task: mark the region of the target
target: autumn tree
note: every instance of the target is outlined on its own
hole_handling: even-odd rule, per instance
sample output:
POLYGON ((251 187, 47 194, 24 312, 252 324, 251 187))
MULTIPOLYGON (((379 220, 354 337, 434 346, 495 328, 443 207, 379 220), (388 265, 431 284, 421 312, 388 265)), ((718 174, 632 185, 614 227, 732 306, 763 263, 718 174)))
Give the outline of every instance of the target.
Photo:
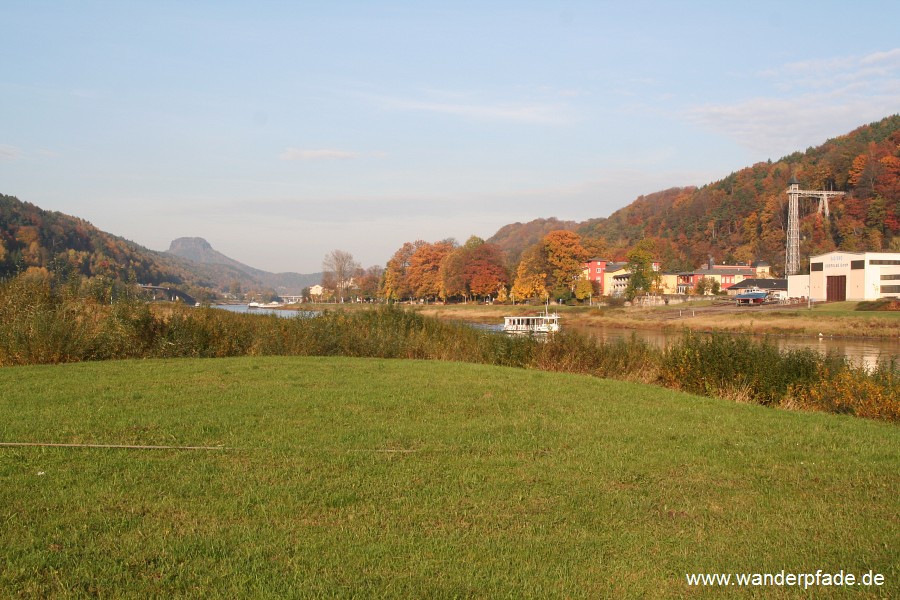
POLYGON ((363 298, 370 299, 377 297, 382 278, 384 271, 383 267, 376 265, 371 266, 366 269, 359 268, 354 278, 359 293, 363 298))
POLYGON ((589 279, 582 277, 575 282, 574 294, 577 299, 582 302, 592 297, 593 293, 593 284, 589 279))
POLYGON ((392 257, 387 263, 382 281, 380 294, 384 298, 389 300, 398 301, 411 296, 412 292, 407 276, 411 258, 419 246, 424 245, 424 241, 419 240, 415 242, 406 242, 392 257))
POLYGON ((456 248, 447 255, 441 265, 440 273, 441 285, 441 298, 445 300, 457 297, 462 297, 465 302, 468 298, 469 294, 468 284, 465 271, 467 258, 469 253, 468 244, 456 248))
POLYGON ((587 259, 605 257, 609 251, 609 245, 604 237, 588 238, 584 237, 582 240, 582 245, 587 255, 587 259))
POLYGON ((501 249, 494 244, 482 243, 469 248, 466 257, 466 264, 464 270, 465 279, 469 290, 474 296, 484 297, 497 295, 500 289, 505 287, 509 282, 509 277, 505 265, 505 260, 501 249))
POLYGON ((548 233, 543 239, 542 243, 547 263, 550 267, 550 283, 553 288, 572 291, 577 280, 581 277, 585 262, 589 257, 581 242, 581 237, 575 232, 563 230, 559 230, 548 233))
POLYGON ((511 291, 514 300, 523 300, 538 297, 545 301, 549 297, 548 274, 552 268, 548 261, 544 244, 538 243, 526 249, 522 254, 517 269, 515 281, 511 291))
POLYGON ((477 236, 471 236, 465 244, 454 249, 447 255, 442 263, 440 273, 442 290, 441 297, 445 299, 460 297, 466 300, 471 296, 498 296, 502 287, 505 294, 509 279, 504 252, 498 245, 486 242, 477 236))
POLYGON ((895 201, 900 200, 900 157, 893 155, 889 155, 880 159, 881 168, 879 174, 876 179, 875 188, 876 193, 885 199, 895 201))
POLYGON ((433 299, 439 297, 442 289, 441 282, 441 264, 450 252, 457 246, 453 240, 444 240, 433 244, 423 243, 416 248, 409 260, 407 271, 407 283, 414 297, 425 299, 433 299))

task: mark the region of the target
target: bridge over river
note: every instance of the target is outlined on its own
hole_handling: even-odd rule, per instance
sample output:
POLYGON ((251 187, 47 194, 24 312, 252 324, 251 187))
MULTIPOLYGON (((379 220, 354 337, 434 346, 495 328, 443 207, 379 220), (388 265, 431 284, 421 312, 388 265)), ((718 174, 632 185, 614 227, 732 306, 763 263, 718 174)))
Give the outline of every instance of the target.
POLYGON ((148 293, 152 294, 154 300, 182 301, 188 305, 192 306, 196 304, 196 300, 191 296, 184 292, 175 288, 164 287, 140 284, 139 288, 148 293))

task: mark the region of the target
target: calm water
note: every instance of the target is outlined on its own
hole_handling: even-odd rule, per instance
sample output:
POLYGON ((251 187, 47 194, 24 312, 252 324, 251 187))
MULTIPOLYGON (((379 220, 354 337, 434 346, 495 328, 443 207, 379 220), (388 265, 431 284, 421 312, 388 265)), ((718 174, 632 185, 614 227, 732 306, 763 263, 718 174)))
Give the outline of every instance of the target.
MULTIPOLYGON (((896 361, 900 364, 900 338, 889 339, 789 337, 769 335, 768 339, 782 349, 811 348, 823 354, 836 353, 852 360, 855 364, 871 368, 875 367, 880 361, 896 361)), ((568 326, 602 341, 607 342, 634 337, 662 348, 677 342, 683 335, 679 332, 667 332, 651 330, 639 330, 608 328, 568 326)), ((478 328, 490 331, 502 332, 502 324, 478 324, 478 328)), ((762 340, 764 336, 750 336, 756 340, 762 340)))
POLYGON ((299 316, 309 317, 317 315, 318 311, 291 310, 283 309, 269 309, 263 308, 251 309, 245 304, 240 304, 236 305, 230 304, 219 304, 212 307, 238 313, 261 314, 275 314, 281 317, 288 318, 299 316))
MULTIPOLYGON (((811 348, 823 354, 831 352, 848 357, 856 364, 872 368, 880 361, 894 360, 900 362, 900 338, 887 339, 851 338, 827 338, 768 336, 768 339, 779 347, 785 349, 811 348)), ((635 330, 583 327, 578 330, 605 341, 613 341, 619 339, 628 339, 633 335, 640 339, 661 347, 675 343, 681 336, 681 332, 665 332, 649 330, 635 330)), ((750 336, 754 339, 761 340, 763 336, 750 336)))
MULTIPOLYGON (((891 339, 873 339, 792 337, 770 336, 769 339, 781 348, 789 349, 802 348, 811 348, 822 353, 834 352, 847 357, 856 364, 872 368, 880 361, 900 361, 900 337, 891 339)), ((650 330, 639 330, 587 327, 575 327, 580 331, 603 341, 614 341, 620 339, 629 339, 633 336, 663 348, 677 341, 683 335, 678 332, 666 332, 650 330)), ((300 315, 309 317, 319 314, 315 311, 259 309, 249 310, 246 305, 217 305, 214 307, 235 312, 257 314, 276 314, 282 317, 290 318, 300 315)), ((479 328, 500 332, 503 326, 498 325, 478 325, 479 328)), ((752 336, 756 339, 762 339, 762 336, 752 336)))

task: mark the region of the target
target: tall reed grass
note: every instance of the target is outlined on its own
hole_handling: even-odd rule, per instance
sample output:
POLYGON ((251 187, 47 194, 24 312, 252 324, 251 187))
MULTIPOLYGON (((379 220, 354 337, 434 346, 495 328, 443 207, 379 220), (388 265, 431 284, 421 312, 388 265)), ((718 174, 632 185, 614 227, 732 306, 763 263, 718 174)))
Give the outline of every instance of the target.
POLYGON ((176 305, 150 305, 128 294, 111 303, 100 301, 76 282, 55 280, 52 276, 25 275, 0 283, 0 366, 131 358, 216 357, 251 355, 340 356, 447 360, 575 373, 655 384, 699 394, 773 406, 828 411, 894 421, 900 420, 900 372, 892 362, 871 373, 834 355, 823 357, 812 350, 781 350, 769 342, 722 334, 705 336, 688 334, 664 351, 635 338, 604 343, 577 332, 563 332, 543 341, 528 337, 509 337, 387 306, 365 311, 326 311, 314 318, 240 314, 211 308, 193 308, 176 305))

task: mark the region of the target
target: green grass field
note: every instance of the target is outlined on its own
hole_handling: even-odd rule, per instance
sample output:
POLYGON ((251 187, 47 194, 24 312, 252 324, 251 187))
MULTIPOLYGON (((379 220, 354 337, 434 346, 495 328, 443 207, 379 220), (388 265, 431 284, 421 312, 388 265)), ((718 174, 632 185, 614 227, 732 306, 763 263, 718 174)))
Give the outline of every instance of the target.
POLYGON ((852 597, 895 598, 900 591, 900 427, 844 416, 791 412, 694 396, 659 388, 579 376, 456 363, 366 359, 270 358, 122 361, 0 369, 0 442, 225 446, 225 450, 143 450, 28 447, 0 447, 0 597, 491 597, 656 597, 846 597, 844 588, 688 588, 686 572, 869 572, 884 574, 884 587, 850 589, 852 597))

